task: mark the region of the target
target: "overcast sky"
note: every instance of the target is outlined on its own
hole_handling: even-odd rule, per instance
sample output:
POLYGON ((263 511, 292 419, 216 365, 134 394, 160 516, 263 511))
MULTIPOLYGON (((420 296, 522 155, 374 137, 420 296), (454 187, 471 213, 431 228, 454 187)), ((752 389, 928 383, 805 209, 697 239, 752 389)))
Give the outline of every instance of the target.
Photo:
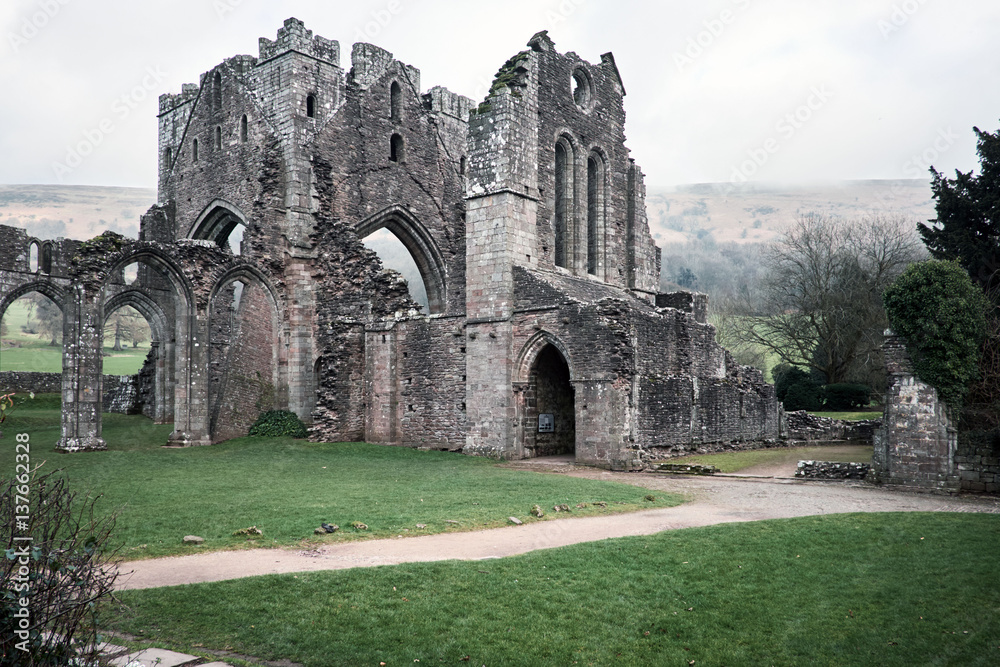
POLYGON ((724 0, 697 1, 511 0, 496 3, 443 0, 304 1, 238 0, 3 0, 0 9, 0 183, 54 183, 156 187, 156 97, 197 78, 229 55, 257 53, 257 38, 273 37, 285 18, 297 16, 314 32, 341 42, 342 66, 350 67, 350 45, 359 40, 378 44, 421 71, 424 90, 438 84, 481 101, 497 68, 538 30, 548 29, 558 48, 597 63, 602 52, 613 51, 625 84, 628 144, 652 185, 749 180, 793 182, 924 177, 927 161, 944 171, 977 167, 973 126, 994 132, 1000 124, 1000 4, 994 0, 724 0), (73 159, 74 146, 89 154, 73 159))

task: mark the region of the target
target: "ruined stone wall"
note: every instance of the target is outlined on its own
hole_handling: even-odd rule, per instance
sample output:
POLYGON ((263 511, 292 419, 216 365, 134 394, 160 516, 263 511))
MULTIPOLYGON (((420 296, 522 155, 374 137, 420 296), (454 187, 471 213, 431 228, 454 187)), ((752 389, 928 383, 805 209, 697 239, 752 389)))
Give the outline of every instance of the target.
MULTIPOLYGON (((238 307, 231 313, 235 328, 231 331, 227 348, 218 350, 219 356, 211 361, 212 371, 221 366, 222 372, 212 408, 213 414, 212 436, 214 441, 244 436, 260 414, 275 407, 275 337, 274 330, 276 313, 263 287, 251 282, 243 288, 238 307)), ((224 310, 219 313, 223 319, 229 319, 228 304, 223 304, 224 310)), ((221 301, 232 298, 230 291, 220 293, 221 301)))
POLYGON ((571 194, 567 213, 571 250, 567 269, 578 275, 592 274, 612 285, 656 293, 659 281, 659 254, 649 232, 644 203, 644 185, 641 172, 630 159, 625 143, 624 87, 611 53, 603 55, 599 64, 592 65, 574 53, 559 54, 547 35, 539 34, 532 39, 529 55, 537 71, 538 101, 538 193, 540 201, 537 223, 537 235, 543 266, 550 267, 555 264, 555 176, 556 144, 562 137, 572 149, 571 194), (588 208, 588 158, 597 156, 601 172, 600 197, 596 204, 604 227, 598 231, 599 256, 596 269, 591 271, 587 264, 588 208))
POLYGON ((948 406, 939 399, 935 389, 915 377, 903 340, 896 335, 887 335, 883 348, 888 376, 882 427, 876 433, 872 464, 874 478, 882 483, 932 491, 956 491, 960 488, 959 473, 956 467, 957 432, 950 419, 948 406))
POLYGON ((439 449, 460 450, 465 446, 466 426, 466 404, 465 387, 467 355, 462 317, 447 318, 420 318, 400 322, 398 326, 399 353, 397 357, 399 388, 400 443, 406 445, 439 449))

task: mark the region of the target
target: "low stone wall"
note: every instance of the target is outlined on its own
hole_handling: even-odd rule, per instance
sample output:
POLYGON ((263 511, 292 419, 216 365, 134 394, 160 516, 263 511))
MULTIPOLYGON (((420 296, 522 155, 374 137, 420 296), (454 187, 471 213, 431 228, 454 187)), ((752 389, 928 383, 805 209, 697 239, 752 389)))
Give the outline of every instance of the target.
POLYGON ((61 393, 62 378, 60 373, 21 372, 15 371, 0 372, 0 390, 13 391, 23 393, 61 393))
POLYGON ((881 419, 852 421, 835 419, 813 415, 805 411, 795 411, 786 413, 787 437, 792 440, 801 441, 825 441, 842 440, 857 441, 869 443, 873 442, 874 434, 881 424, 881 419))
POLYGON ((811 460, 807 461, 799 461, 795 475, 796 477, 816 479, 857 479, 862 480, 866 478, 871 468, 871 464, 850 462, 831 462, 811 460))
POLYGON ((959 434, 955 461, 959 476, 961 491, 995 493, 1000 492, 1000 432, 985 433, 975 432, 959 434))
MULTIPOLYGON (((139 388, 138 375, 105 375, 103 379, 104 392, 103 399, 103 408, 105 412, 128 414, 139 414, 142 410, 139 388)), ((62 376, 58 373, 48 373, 7 371, 0 373, 0 389, 22 393, 62 393, 62 376)))

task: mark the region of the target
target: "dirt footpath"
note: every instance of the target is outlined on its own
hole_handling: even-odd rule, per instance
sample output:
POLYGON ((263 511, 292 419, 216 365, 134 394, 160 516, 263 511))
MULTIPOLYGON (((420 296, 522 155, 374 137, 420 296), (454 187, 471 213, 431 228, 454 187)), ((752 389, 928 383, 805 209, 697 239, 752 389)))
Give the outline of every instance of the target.
POLYGON ((890 511, 932 511, 1000 513, 1000 498, 954 497, 895 492, 852 483, 725 477, 660 476, 643 473, 615 473, 570 465, 524 466, 561 474, 633 484, 655 491, 683 494, 690 501, 680 506, 620 515, 562 519, 474 532, 448 533, 425 536, 343 543, 308 551, 281 549, 212 552, 203 554, 129 562, 122 565, 118 589, 136 589, 224 580, 266 574, 342 569, 415 562, 496 558, 590 541, 722 523, 836 513, 890 511))

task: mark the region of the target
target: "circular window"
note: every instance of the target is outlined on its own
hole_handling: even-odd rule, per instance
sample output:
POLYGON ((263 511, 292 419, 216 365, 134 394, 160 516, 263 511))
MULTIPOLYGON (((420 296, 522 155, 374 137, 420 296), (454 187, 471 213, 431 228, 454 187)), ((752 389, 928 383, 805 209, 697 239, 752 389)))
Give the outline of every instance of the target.
POLYGON ((582 68, 577 67, 573 72, 572 79, 572 90, 574 102, 579 108, 585 111, 589 110, 592 106, 593 98, 592 82, 588 73, 582 68))

